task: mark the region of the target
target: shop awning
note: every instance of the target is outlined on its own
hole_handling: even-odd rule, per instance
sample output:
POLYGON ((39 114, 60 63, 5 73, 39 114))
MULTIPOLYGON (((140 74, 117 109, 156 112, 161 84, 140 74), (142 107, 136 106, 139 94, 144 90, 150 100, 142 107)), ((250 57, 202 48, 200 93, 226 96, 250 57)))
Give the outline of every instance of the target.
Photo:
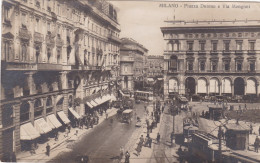
POLYGON ((62 126, 62 125, 58 120, 54 114, 50 114, 52 115, 48 115, 47 118, 47 122, 51 127, 51 125, 55 127, 52 129, 57 128, 58 128, 62 126))
POLYGON ((86 102, 86 105, 87 103, 88 107, 93 108, 93 105, 90 104, 90 102, 86 102))
POLYGON ((96 108, 97 104, 95 101, 91 100, 90 103, 94 108, 95 106, 96 108))
POLYGON ((96 92, 100 91, 101 89, 102 88, 98 87, 96 88, 96 92))
POLYGON ((58 115, 65 124, 71 123, 70 122, 70 121, 67 117, 63 111, 61 111, 57 113, 58 115))
POLYGON ((36 121, 34 122, 36 130, 40 132, 40 134, 45 134, 51 131, 52 129, 43 118, 39 118, 41 119, 34 120, 36 121))
POLYGON ((110 95, 106 95, 102 97, 102 103, 104 103, 110 100, 111 99, 110 95))
POLYGON ((155 80, 152 78, 147 78, 148 81, 153 82, 155 80))
POLYGON ((80 119, 80 117, 78 113, 72 108, 69 108, 70 112, 72 113, 75 118, 80 119))
POLYGON ((116 101, 116 98, 112 93, 111 97, 111 101, 116 101))
POLYGON ((99 105, 103 103, 102 102, 101 98, 97 98, 93 100, 99 105))
POLYGON ((29 123, 24 124, 20 126, 20 139, 23 140, 33 140, 39 137, 40 137, 40 133, 33 127, 32 123, 29 122, 29 123))

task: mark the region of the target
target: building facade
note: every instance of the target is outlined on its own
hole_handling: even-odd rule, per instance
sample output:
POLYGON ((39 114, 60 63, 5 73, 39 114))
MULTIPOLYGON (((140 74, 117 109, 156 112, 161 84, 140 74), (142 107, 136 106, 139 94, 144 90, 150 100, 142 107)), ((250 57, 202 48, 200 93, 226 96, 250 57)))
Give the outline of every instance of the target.
POLYGON ((158 76, 156 77, 160 76, 163 76, 164 60, 164 56, 148 55, 147 58, 147 77, 152 78, 158 76))
POLYGON ((167 26, 160 28, 163 34, 165 47, 164 52, 164 94, 167 95, 170 93, 177 94, 183 94, 218 95, 225 95, 229 96, 240 95, 246 95, 259 96, 260 90, 259 82, 260 78, 260 21, 258 20, 251 21, 247 20, 241 21, 236 20, 232 21, 166 21, 167 26))
POLYGON ((121 40, 120 53, 120 67, 121 69, 120 74, 122 78, 122 82, 121 83, 122 89, 134 90, 134 81, 138 81, 143 80, 144 76, 145 63, 144 63, 148 50, 142 45, 134 40, 130 38, 122 38, 121 40))
POLYGON ((86 114, 90 110, 102 104, 94 100, 97 98, 111 97, 112 93, 116 91, 117 86, 115 81, 119 75, 119 46, 121 41, 119 38, 120 29, 117 19, 117 12, 111 4, 103 0, 97 1, 89 0, 85 1, 77 0, 73 1, 67 0, 4 0, 2 3, 2 24, 1 85, 0 126, 0 153, 1 157, 13 151, 17 152, 24 150, 23 145, 36 139, 46 133, 42 132, 42 127, 47 123, 50 127, 50 123, 58 119, 66 124, 68 120, 72 121, 86 114), (36 138, 31 136, 36 134, 36 138))

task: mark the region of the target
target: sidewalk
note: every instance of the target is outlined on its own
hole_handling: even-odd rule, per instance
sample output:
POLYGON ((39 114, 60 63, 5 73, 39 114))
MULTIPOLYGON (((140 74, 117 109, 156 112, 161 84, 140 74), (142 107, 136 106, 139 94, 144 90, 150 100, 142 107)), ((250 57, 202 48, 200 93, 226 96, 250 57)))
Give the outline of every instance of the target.
MULTIPOLYGON (((74 143, 75 143, 84 135, 89 133, 92 129, 92 128, 87 129, 71 128, 71 132, 69 133, 68 137, 65 137, 65 132, 59 132, 59 137, 58 141, 55 141, 54 138, 48 138, 48 141, 43 144, 38 144, 38 148, 35 150, 36 154, 31 154, 30 151, 22 152, 18 154, 17 155, 17 161, 22 162, 36 162, 40 161, 42 162, 46 162, 56 157, 59 153, 63 152, 67 152, 71 150, 70 147, 72 147, 74 143), (46 150, 46 146, 48 142, 51 148, 50 155, 50 156, 45 155, 46 150), (78 132, 77 136, 76 134, 77 130, 78 132)), ((117 109, 113 108, 107 110, 108 116, 109 117, 113 116, 117 113, 117 109)), ((93 128, 94 128, 103 122, 106 118, 105 114, 102 115, 104 116, 99 116, 99 121, 98 125, 94 125, 93 128)))

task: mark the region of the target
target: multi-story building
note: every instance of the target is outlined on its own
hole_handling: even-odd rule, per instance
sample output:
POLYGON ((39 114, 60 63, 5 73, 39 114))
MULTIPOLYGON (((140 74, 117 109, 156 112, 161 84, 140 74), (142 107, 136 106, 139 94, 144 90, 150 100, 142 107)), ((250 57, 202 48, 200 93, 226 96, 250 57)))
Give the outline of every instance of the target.
POLYGON ((150 55, 148 56, 147 57, 147 76, 150 78, 156 77, 163 76, 164 60, 164 56, 156 55, 150 55))
POLYGON ((121 40, 120 53, 120 64, 121 72, 120 74, 122 78, 122 83, 121 81, 122 89, 134 90, 134 81, 137 80, 143 80, 144 76, 144 63, 145 59, 144 58, 147 54, 148 50, 142 45, 136 41, 130 38, 122 38, 121 40))
POLYGON ((243 21, 235 20, 233 21, 166 21, 167 26, 160 28, 163 34, 165 46, 164 53, 165 68, 164 83, 164 94, 174 93, 178 94, 225 95, 233 96, 234 95, 248 95, 259 96, 260 88, 259 84, 260 78, 260 20, 245 20, 243 21))
POLYGON ((90 110, 106 103, 111 96, 110 92, 115 91, 115 82, 111 81, 116 79, 119 74, 119 46, 121 41, 119 38, 120 29, 117 19, 117 12, 111 4, 103 0, 98 1, 88 0, 84 1, 80 0, 3 0, 2 5, 2 42, 1 65, 1 94, 0 117, 0 155, 7 154, 14 151, 17 152, 24 150, 38 138, 52 130, 59 127, 84 115, 90 110))

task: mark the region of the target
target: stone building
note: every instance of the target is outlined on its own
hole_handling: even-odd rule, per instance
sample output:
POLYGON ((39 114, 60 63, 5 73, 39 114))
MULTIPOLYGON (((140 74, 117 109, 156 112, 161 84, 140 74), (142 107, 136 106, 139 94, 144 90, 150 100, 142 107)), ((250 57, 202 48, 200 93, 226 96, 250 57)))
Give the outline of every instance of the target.
POLYGON ((159 76, 163 76, 164 60, 164 56, 149 55, 148 57, 147 55, 147 75, 149 78, 159 76))
POLYGON ((144 71, 145 67, 144 65, 145 57, 147 54, 148 50, 142 45, 136 41, 130 38, 122 38, 121 40, 120 53, 120 64, 121 72, 120 74, 122 78, 122 83, 121 81, 122 89, 134 90, 134 81, 139 81, 143 80, 144 76, 144 71))
POLYGON ((3 0, 2 5, 2 26, 1 81, 0 127, 0 157, 13 151, 18 152, 23 150, 23 144, 37 143, 36 138, 41 139, 42 135, 46 134, 51 130, 83 116, 91 109, 99 106, 108 101, 116 90, 116 80, 119 74, 119 46, 121 41, 119 38, 120 28, 117 19, 117 12, 111 4, 103 0, 76 0, 72 1, 68 0, 3 0), (103 100, 95 100, 98 98, 103 100))
POLYGON ((244 21, 235 20, 233 21, 164 21, 168 25, 160 28, 163 34, 165 47, 164 52, 164 67, 165 71, 164 80, 164 94, 167 95, 170 93, 175 94, 184 94, 217 95, 226 95, 228 96, 241 95, 259 96, 260 88, 259 84, 260 78, 260 20, 242 20, 244 21))

